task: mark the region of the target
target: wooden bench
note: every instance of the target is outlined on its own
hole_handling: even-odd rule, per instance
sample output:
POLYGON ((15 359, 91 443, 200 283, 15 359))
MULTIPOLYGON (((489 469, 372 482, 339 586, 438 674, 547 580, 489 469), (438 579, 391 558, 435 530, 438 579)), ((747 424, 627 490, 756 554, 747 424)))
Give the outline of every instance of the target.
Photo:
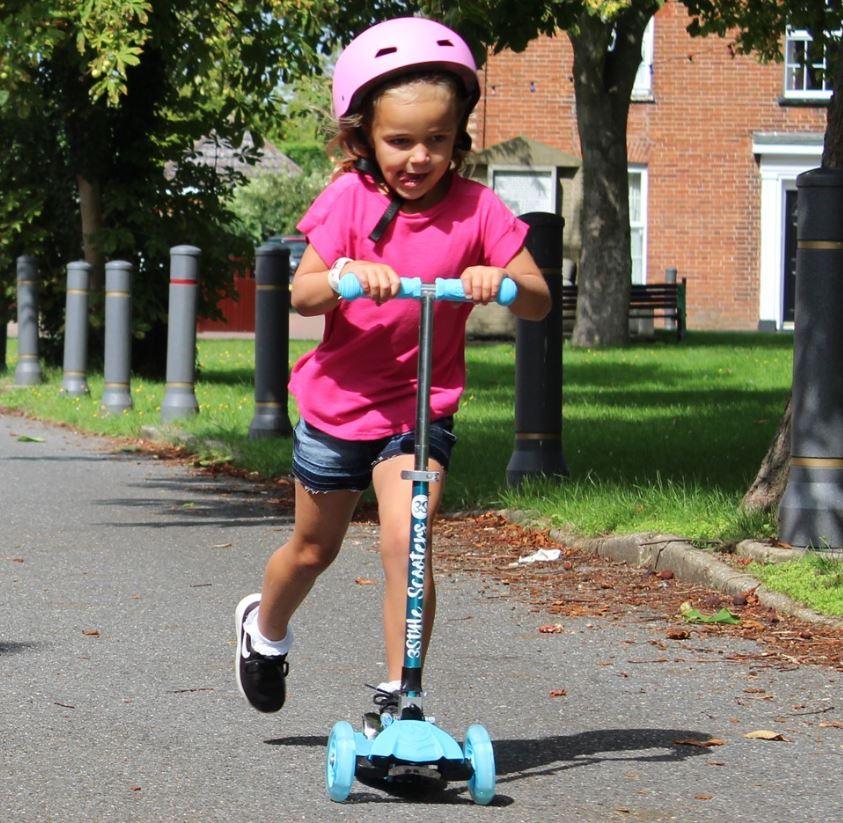
MULTIPOLYGON (((654 318, 661 318, 674 322, 677 340, 683 340, 686 330, 686 277, 678 283, 664 283, 632 284, 631 289, 629 311, 629 319, 654 318)), ((562 309, 563 315, 575 316, 578 289, 576 285, 564 284, 562 288, 562 309)))

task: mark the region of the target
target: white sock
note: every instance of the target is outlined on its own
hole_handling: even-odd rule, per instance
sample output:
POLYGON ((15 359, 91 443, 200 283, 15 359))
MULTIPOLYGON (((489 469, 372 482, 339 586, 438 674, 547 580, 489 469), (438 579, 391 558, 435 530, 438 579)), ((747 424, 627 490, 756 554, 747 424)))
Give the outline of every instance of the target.
POLYGON ((395 692, 400 690, 401 686, 401 680, 393 680, 378 684, 377 688, 382 691, 389 692, 395 692))
POLYGON ((266 656, 274 656, 287 654, 293 645, 293 629, 289 625, 285 637, 277 641, 270 640, 261 633, 258 624, 258 616, 259 608, 255 608, 248 616, 244 623, 244 630, 249 634, 253 651, 266 656))

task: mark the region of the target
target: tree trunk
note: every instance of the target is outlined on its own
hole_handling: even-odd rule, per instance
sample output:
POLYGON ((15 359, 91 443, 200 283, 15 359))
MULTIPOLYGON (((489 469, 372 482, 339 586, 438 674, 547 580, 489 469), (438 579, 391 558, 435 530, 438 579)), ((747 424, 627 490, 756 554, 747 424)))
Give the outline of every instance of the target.
POLYGON ((101 293, 104 288, 104 256, 97 246, 95 241, 96 235, 101 229, 103 225, 103 213, 101 188, 98 180, 90 180, 81 174, 77 174, 77 181, 80 205, 83 253, 85 261, 92 265, 90 287, 91 293, 95 295, 101 293))
POLYGON ((630 97, 641 55, 643 32, 656 7, 646 3, 642 8, 631 8, 611 24, 585 12, 579 17, 576 27, 568 32, 574 55, 573 69, 578 131, 581 145, 583 197, 581 219, 582 245, 579 264, 577 315, 571 340, 573 345, 582 347, 624 345, 628 342, 628 310, 631 280, 631 264, 628 184, 627 126, 630 97))
POLYGON ((788 477, 791 447, 791 397, 788 398, 783 415, 756 477, 742 500, 741 505, 745 510, 755 510, 772 511, 776 510, 786 487, 788 477))
MULTIPOLYGON (((740 504, 746 509, 772 511, 777 509, 787 484, 791 450, 791 400, 789 397, 784 413, 755 479, 740 504)), ((836 67, 833 88, 833 93, 828 112, 822 159, 822 166, 830 168, 843 168, 843 60, 839 60, 836 67)))

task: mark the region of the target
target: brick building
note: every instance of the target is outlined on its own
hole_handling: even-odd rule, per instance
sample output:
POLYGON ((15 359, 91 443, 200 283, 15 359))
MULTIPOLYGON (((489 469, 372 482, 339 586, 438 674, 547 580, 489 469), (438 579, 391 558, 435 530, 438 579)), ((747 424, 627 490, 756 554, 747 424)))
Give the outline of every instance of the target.
MULTIPOLYGON (((688 281, 688 319, 691 329, 787 329, 793 318, 794 215, 796 175, 820 164, 829 92, 811 69, 804 69, 797 58, 807 36, 799 32, 788 32, 785 63, 761 64, 752 56, 733 56, 727 39, 690 37, 686 32, 687 14, 683 4, 670 1, 655 16, 645 36, 644 56, 630 110, 628 140, 634 281, 663 281, 665 269, 675 266, 688 281)), ((565 32, 554 37, 537 39, 521 54, 506 52, 490 57, 480 76, 484 94, 472 123, 476 149, 486 149, 488 182, 501 192, 514 191, 513 208, 520 207, 517 192, 524 182, 510 162, 495 168, 494 146, 521 137, 544 145, 575 161, 558 169, 552 188, 561 188, 561 214, 566 218, 565 253, 576 260, 579 236, 577 159, 580 155, 572 75, 572 50, 565 32)))

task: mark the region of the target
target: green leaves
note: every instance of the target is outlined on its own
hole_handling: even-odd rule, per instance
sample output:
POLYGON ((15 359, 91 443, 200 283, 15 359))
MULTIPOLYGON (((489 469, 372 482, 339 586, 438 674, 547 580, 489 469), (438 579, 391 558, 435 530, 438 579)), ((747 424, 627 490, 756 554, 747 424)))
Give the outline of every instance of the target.
POLYGON ((680 614, 686 622, 691 623, 718 624, 725 624, 734 625, 740 623, 740 618, 733 614, 725 607, 713 614, 704 614, 692 606, 690 602, 686 601, 681 604, 680 609, 680 614))

